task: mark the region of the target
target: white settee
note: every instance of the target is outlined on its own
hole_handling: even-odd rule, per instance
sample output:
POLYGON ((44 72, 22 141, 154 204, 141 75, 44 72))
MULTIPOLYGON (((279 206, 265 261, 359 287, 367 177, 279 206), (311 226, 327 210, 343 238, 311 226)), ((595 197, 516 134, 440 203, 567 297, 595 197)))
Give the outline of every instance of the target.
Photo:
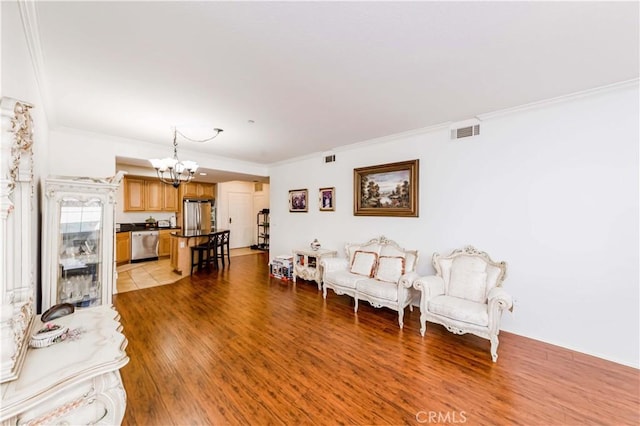
POLYGON ((453 251, 448 257, 434 253, 432 260, 437 275, 421 277, 414 280, 414 287, 421 292, 420 309, 421 335, 425 335, 427 321, 443 325, 451 332, 458 334, 471 333, 480 337, 490 340, 492 360, 497 361, 498 338, 501 315, 505 309, 513 309, 512 297, 501 288, 506 275, 506 262, 493 262, 488 254, 478 250, 471 246, 465 248, 453 251))
POLYGON ((408 305, 413 311, 412 302, 418 299, 419 294, 412 286, 414 279, 419 277, 415 272, 418 255, 417 250, 406 250, 400 247, 393 241, 382 236, 361 244, 346 243, 345 250, 346 258, 325 258, 320 262, 323 269, 323 296, 326 300, 328 289, 332 289, 338 295, 346 294, 354 298, 355 303, 354 312, 358 311, 358 300, 367 300, 374 308, 385 307, 398 311, 398 322, 401 329, 403 325, 404 310, 408 305))

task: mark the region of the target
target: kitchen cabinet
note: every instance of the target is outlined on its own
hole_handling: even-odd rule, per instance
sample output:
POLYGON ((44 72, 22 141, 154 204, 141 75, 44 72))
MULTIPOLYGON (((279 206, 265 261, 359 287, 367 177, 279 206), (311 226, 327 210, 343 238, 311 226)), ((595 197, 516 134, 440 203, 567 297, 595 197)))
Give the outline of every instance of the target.
POLYGON ((168 256, 171 254, 171 230, 159 230, 158 255, 159 257, 168 256))
POLYGON ((125 177, 124 184, 124 212, 132 211, 167 212, 171 212, 175 213, 179 210, 178 195, 178 190, 171 185, 164 184, 156 178, 132 177, 125 177))
POLYGON ((69 302, 77 307, 87 307, 111 304, 114 285, 115 262, 114 257, 114 242, 115 192, 120 184, 107 179, 79 178, 47 178, 44 182, 44 192, 45 198, 43 215, 44 225, 42 244, 43 261, 42 270, 42 311, 56 304, 69 302))
POLYGON ((130 261, 131 253, 130 232, 117 232, 116 235, 116 263, 118 265, 127 263, 130 261))
POLYGON ((211 199, 215 198, 215 184, 207 183, 194 182, 191 182, 181 185, 182 191, 182 198, 200 198, 211 199))
POLYGON ((179 243, 180 239, 171 233, 170 238, 170 265, 173 271, 178 271, 179 269, 178 263, 179 257, 179 243))
POLYGON ((167 185, 157 180, 153 181, 145 181, 145 211, 162 211, 164 202, 164 190, 163 186, 167 185))
POLYGON ((124 211, 145 211, 145 180, 136 178, 131 178, 125 177, 124 182, 124 211))
POLYGON ((163 211, 176 212, 179 210, 179 206, 178 189, 171 185, 167 185, 163 184, 163 200, 162 209, 163 211))

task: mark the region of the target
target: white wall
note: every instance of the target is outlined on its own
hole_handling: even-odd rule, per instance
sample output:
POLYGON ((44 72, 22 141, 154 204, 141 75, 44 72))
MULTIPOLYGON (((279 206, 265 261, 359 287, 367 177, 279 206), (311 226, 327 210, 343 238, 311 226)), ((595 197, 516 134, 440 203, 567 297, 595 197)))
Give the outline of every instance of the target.
MULTIPOLYGON (((116 156, 144 160, 152 158, 162 158, 170 154, 172 146, 169 141, 163 146, 142 141, 122 138, 82 131, 74 129, 60 128, 50 131, 50 173, 54 175, 104 177, 113 175, 116 171, 116 156)), ((268 168, 262 165, 225 158, 217 157, 180 148, 179 153, 181 158, 197 158, 199 165, 204 168, 263 176, 267 175, 268 168)))
MULTIPOLYGON (((116 169, 116 157, 122 157, 138 159, 145 159, 163 157, 170 154, 171 145, 167 143, 166 149, 158 145, 140 141, 120 138, 72 129, 63 128, 50 131, 50 146, 49 167, 51 175, 74 176, 107 177, 113 175, 123 167, 116 169)), ((197 158, 200 167, 256 175, 267 175, 268 170, 266 166, 229 159, 211 156, 182 149, 178 152, 182 158, 197 158)), ((116 207, 116 222, 121 223, 142 222, 149 217, 149 213, 124 213, 120 207, 116 207)), ((154 212, 153 217, 159 220, 171 218, 172 213, 154 212)), ((119 206, 123 206, 123 192, 121 187, 117 194, 119 206)), ((124 167, 137 175, 144 174, 140 170, 136 170, 130 166, 124 167)), ((253 183, 248 183, 247 191, 253 192, 248 189, 253 183)), ((218 213, 218 222, 220 223, 220 213, 218 213)))
POLYGON ((484 115, 479 139, 450 141, 448 128, 335 150, 337 162, 324 165, 321 154, 271 167, 271 256, 288 253, 296 246, 306 247, 316 237, 324 247, 342 250, 345 243, 363 241, 382 234, 408 248, 420 249, 419 273, 433 273, 429 260, 433 252, 446 253, 469 244, 488 252, 495 260, 508 262, 508 275, 504 287, 519 301, 513 314, 505 313, 502 329, 635 367, 639 367, 639 188, 638 181, 639 133, 638 82, 504 114, 484 115), (419 158, 420 162, 420 218, 353 217, 353 168, 419 158), (309 188, 309 213, 288 213, 288 189, 309 188), (319 187, 336 187, 336 212, 319 212, 317 197, 319 187))

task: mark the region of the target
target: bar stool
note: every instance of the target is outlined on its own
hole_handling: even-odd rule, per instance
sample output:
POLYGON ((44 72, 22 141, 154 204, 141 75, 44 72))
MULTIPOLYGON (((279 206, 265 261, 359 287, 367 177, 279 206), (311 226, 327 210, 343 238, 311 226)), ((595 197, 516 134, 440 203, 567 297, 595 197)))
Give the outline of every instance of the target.
MULTIPOLYGON (((193 274, 193 270, 196 265, 199 271, 203 269, 204 267, 209 268, 210 259, 212 247, 215 245, 215 241, 211 242, 214 240, 213 235, 209 235, 208 240, 205 242, 191 247, 191 274, 193 274), (196 251, 198 253, 198 257, 196 262, 195 255, 196 251)), ((217 267, 217 261, 216 264, 217 267)))
POLYGON ((214 263, 214 268, 218 270, 218 261, 219 255, 218 257, 219 236, 217 232, 215 232, 209 235, 209 243, 207 255, 208 256, 207 263, 208 266, 214 263))
POLYGON ((230 229, 225 231, 221 231, 216 233, 217 237, 217 241, 216 254, 221 259, 222 267, 225 263, 224 256, 225 258, 225 247, 226 249, 226 254, 229 265, 230 263, 230 229))

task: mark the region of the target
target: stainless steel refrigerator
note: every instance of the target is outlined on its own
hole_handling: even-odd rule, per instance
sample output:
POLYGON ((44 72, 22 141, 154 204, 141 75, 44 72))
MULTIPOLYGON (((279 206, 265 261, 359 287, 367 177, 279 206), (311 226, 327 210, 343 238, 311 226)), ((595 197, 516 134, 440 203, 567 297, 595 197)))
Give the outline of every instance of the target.
POLYGON ((194 199, 184 199, 183 204, 183 217, 182 230, 185 232, 193 231, 210 232, 212 228, 211 218, 215 216, 215 208, 212 200, 194 199))

